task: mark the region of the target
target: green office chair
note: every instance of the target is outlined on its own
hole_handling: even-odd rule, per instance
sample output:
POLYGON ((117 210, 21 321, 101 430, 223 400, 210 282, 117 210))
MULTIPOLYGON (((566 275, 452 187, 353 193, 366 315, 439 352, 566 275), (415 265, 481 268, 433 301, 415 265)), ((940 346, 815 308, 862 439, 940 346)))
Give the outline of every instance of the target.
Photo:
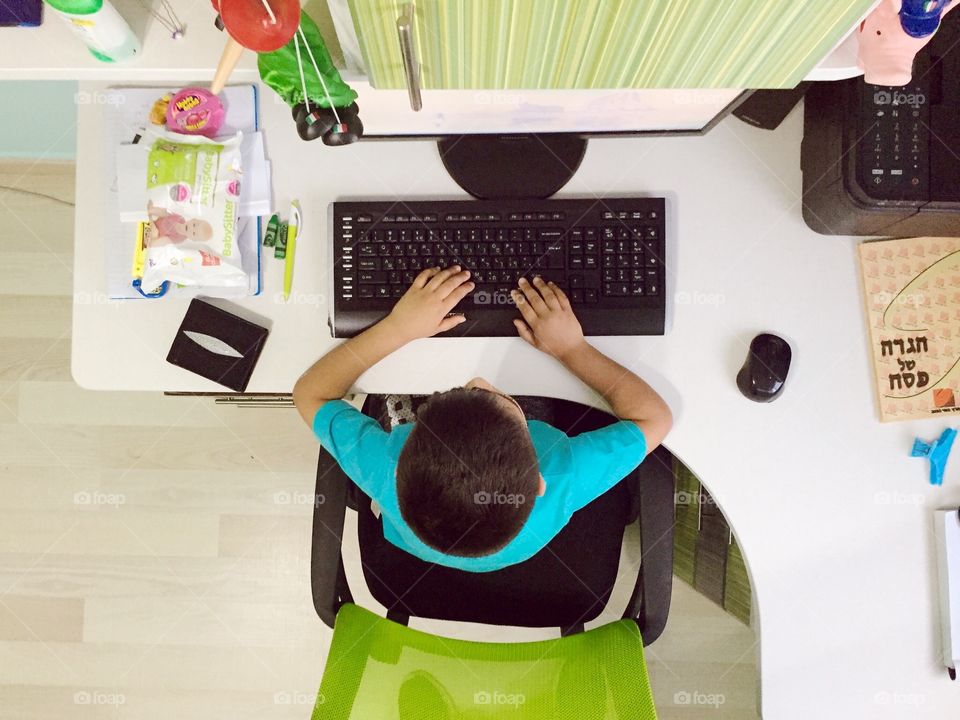
MULTIPOLYGON (((674 481, 671 455, 659 447, 638 469, 584 509, 535 558, 493 573, 469 573, 426 563, 390 545, 383 537, 381 521, 369 510, 370 500, 344 475, 334 460, 321 449, 316 492, 324 501, 315 505, 312 568, 313 599, 320 618, 335 630, 312 720, 477 720, 493 718, 524 720, 644 720, 656 718, 642 650, 663 631, 669 609, 672 579, 674 481), (531 627, 560 627, 561 638, 527 643, 486 643, 454 640, 407 628, 410 616, 531 627), (587 631, 582 626, 603 611, 616 579, 624 527, 635 520, 640 524, 642 560, 631 598, 621 620, 587 631), (388 609, 386 619, 355 605, 344 572, 340 546, 346 508, 358 510, 358 534, 365 581, 374 597, 388 609)), ((541 399, 518 399, 528 416, 543 420, 573 435, 607 425, 615 419, 606 413, 567 401, 551 400, 545 414, 541 399)), ((381 398, 370 395, 363 412, 385 421, 381 398)))

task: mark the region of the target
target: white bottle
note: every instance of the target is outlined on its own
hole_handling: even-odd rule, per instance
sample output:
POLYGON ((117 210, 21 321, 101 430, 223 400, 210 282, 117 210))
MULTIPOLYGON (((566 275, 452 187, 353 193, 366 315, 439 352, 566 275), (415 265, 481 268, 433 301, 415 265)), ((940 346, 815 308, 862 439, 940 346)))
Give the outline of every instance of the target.
POLYGON ((137 55, 141 48, 139 41, 125 20, 108 0, 45 0, 46 4, 65 20, 84 41, 91 53, 98 59, 105 62, 115 62, 127 60, 137 55))

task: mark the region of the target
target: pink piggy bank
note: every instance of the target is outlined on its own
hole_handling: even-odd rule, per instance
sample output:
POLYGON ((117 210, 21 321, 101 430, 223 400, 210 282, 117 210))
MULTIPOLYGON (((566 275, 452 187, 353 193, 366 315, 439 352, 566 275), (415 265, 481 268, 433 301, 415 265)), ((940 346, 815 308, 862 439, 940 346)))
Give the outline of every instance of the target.
MULTIPOLYGON (((932 39, 932 34, 922 37, 912 37, 904 31, 900 18, 901 0, 883 0, 861 24, 858 35, 859 48, 857 65, 863 70, 866 83, 878 85, 903 86, 911 81, 914 56, 932 39)), ((948 3, 943 0, 942 16, 959 5, 960 0, 953 0, 948 3)))

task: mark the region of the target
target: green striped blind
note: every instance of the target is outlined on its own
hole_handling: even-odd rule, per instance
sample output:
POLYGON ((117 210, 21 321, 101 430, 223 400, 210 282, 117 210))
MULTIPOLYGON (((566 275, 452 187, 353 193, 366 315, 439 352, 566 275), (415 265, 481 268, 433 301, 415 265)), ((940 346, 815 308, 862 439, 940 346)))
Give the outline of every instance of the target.
MULTIPOLYGON (((871 0, 574 0, 416 0, 416 36, 424 88, 477 89, 672 88, 779 88, 795 86, 832 48, 873 4, 871 0)), ((405 3, 398 0, 348 0, 370 79, 376 88, 405 88, 395 22, 405 3)))

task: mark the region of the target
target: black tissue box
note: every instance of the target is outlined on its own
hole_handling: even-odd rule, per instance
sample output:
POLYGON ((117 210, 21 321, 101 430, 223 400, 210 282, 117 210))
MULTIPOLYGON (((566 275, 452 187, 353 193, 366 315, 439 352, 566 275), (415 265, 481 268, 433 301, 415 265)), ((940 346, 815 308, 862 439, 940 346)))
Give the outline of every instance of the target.
POLYGON ((238 392, 245 390, 262 349, 268 333, 267 329, 198 299, 192 299, 166 359, 171 363, 214 381, 238 392))

